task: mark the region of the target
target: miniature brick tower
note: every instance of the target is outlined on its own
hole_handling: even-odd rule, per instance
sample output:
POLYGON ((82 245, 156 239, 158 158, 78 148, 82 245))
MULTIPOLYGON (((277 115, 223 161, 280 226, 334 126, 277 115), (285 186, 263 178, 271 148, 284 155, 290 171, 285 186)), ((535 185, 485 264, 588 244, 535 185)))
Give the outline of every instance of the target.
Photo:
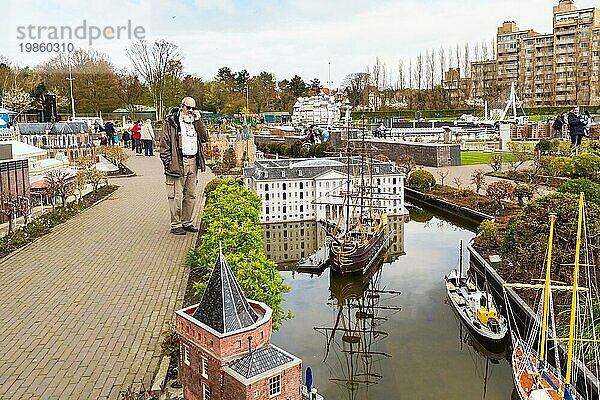
POLYGON ((180 336, 181 358, 181 371, 184 399, 189 400, 257 400, 301 400, 302 370, 301 360, 271 344, 270 339, 272 331, 272 309, 265 304, 245 298, 222 252, 221 251, 209 279, 200 303, 180 310, 176 312, 176 329, 180 336))

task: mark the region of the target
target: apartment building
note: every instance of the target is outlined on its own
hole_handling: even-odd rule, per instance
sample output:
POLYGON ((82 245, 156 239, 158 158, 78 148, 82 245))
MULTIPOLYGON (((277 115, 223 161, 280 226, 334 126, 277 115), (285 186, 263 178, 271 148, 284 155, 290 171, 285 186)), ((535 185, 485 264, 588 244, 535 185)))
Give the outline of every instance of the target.
MULTIPOLYGON (((574 0, 561 0, 553 8, 552 33, 541 34, 530 29, 520 29, 513 20, 505 22, 497 29, 496 44, 496 59, 488 61, 480 61, 471 63, 471 77, 462 79, 471 82, 471 89, 468 103, 479 105, 486 101, 495 101, 510 88, 512 82, 516 83, 518 96, 527 107, 544 106, 600 105, 600 10, 596 8, 577 9, 574 0)), ((456 83, 452 86, 448 85, 449 92, 462 84, 456 83)))

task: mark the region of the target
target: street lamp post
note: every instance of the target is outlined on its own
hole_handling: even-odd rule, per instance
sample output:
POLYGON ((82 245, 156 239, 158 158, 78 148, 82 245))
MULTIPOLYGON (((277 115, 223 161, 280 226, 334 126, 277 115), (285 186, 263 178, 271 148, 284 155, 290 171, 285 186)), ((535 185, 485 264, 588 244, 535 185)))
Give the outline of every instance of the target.
POLYGON ((249 86, 247 82, 246 85, 246 110, 249 111, 249 86))
POLYGON ((66 79, 69 81, 70 87, 71 107, 71 112, 73 120, 75 117, 75 106, 73 90, 73 83, 74 77, 73 79, 72 75, 71 54, 69 53, 68 59, 69 73, 69 78, 66 79))

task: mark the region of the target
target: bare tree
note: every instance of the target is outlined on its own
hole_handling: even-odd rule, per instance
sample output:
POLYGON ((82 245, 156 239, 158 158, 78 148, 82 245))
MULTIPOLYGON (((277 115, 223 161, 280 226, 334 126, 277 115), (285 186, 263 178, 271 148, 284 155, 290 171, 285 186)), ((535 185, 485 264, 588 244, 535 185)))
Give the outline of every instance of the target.
POLYGON ((440 176, 440 182, 441 186, 444 186, 444 182, 445 178, 449 175, 450 172, 449 169, 445 168, 441 168, 437 170, 437 174, 440 176))
POLYGON ((136 43, 126 50, 127 54, 131 61, 136 72, 148 86, 153 99, 153 103, 156 109, 156 120, 162 119, 164 104, 164 97, 168 75, 172 73, 171 69, 175 66, 180 65, 182 58, 176 45, 164 40, 155 41, 150 47, 146 40, 141 40, 136 43))
POLYGON ((8 233, 12 232, 13 228, 13 222, 15 218, 17 211, 17 204, 16 206, 17 201, 16 196, 10 193, 2 192, 0 195, 0 216, 5 216, 8 220, 8 233))
POLYGON ((476 190, 476 193, 479 194, 485 183, 485 173, 483 169, 477 169, 472 173, 471 178, 471 183, 475 186, 476 190))
POLYGON ((406 76, 405 78, 404 64, 402 59, 400 59, 398 65, 398 89, 403 90, 405 87, 405 82, 406 76))
POLYGON ((424 71, 424 62, 423 57, 421 53, 419 53, 416 60, 415 67, 415 82, 416 80, 417 89, 421 90, 424 76, 423 77, 424 71))
POLYGON ((459 176, 455 176, 453 179, 453 183, 456 185, 457 189, 461 189, 462 185, 463 185, 463 181, 461 177, 459 176))
POLYGON ((354 107, 365 103, 366 99, 368 86, 370 81, 369 74, 364 72, 358 72, 356 73, 352 73, 346 76, 343 83, 343 89, 352 105, 354 107))

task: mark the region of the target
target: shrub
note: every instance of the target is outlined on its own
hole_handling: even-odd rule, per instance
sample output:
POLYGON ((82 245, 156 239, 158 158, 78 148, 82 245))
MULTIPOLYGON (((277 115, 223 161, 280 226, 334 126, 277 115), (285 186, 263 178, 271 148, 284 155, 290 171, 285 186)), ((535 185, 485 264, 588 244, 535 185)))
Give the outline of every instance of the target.
POLYGON ((518 184, 514 189, 514 195, 517 199, 519 205, 522 206, 524 205, 524 199, 531 200, 531 199, 533 195, 533 191, 531 187, 529 185, 525 184, 518 184))
POLYGON ((594 179, 594 180, 598 178, 598 174, 600 170, 600 156, 593 154, 587 153, 577 155, 572 158, 573 162, 574 170, 574 176, 584 178, 594 179))
POLYGON ((436 183, 436 181, 434 177, 429 171, 421 169, 422 170, 416 170, 411 173, 408 179, 407 184, 410 188, 421 191, 425 192, 431 189, 436 183))
POLYGON ((600 203, 600 185, 588 179, 584 178, 578 178, 580 179, 571 180, 564 183, 558 188, 558 192, 565 193, 569 193, 577 195, 581 192, 585 192, 585 199, 589 202, 600 203))
POLYGON ((484 220, 479 226, 477 235, 475 239, 477 245, 489 247, 497 245, 499 240, 499 235, 498 228, 496 223, 490 220, 484 220))
POLYGON ((475 195, 475 191, 469 188, 459 188, 454 191, 454 194, 459 197, 470 197, 475 195))
POLYGON ((546 139, 542 139, 537 143, 534 150, 544 154, 548 154, 551 151, 552 147, 551 141, 546 139))
POLYGON ((557 176, 568 177, 574 175, 574 167, 573 160, 569 157, 545 156, 541 156, 538 162, 542 169, 545 175, 552 176, 557 176))
POLYGON ((207 196, 218 187, 223 184, 227 181, 226 179, 218 178, 214 178, 206 184, 204 191, 205 195, 207 196))
POLYGON ((486 195, 490 197, 496 201, 498 208, 503 208, 502 200, 508 200, 512 198, 514 193, 514 187, 512 183, 505 181, 499 181, 491 183, 487 188, 486 195))

